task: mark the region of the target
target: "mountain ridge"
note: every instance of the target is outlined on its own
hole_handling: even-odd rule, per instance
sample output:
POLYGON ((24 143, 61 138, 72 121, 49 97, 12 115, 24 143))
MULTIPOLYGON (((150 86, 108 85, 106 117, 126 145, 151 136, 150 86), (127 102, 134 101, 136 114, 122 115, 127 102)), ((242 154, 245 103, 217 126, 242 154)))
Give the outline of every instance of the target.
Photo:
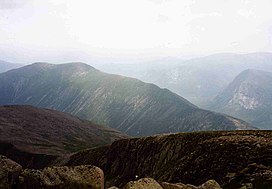
POLYGON ((185 99, 166 89, 162 89, 153 84, 144 83, 139 80, 122 76, 103 73, 96 69, 85 64, 72 64, 50 65, 44 64, 35 64, 0 74, 0 89, 2 92, 0 95, 0 104, 4 105, 9 104, 27 104, 39 107, 54 109, 76 115, 84 119, 91 120, 99 124, 106 125, 131 135, 139 136, 173 132, 204 130, 233 130, 241 128, 254 129, 245 122, 223 115, 200 109, 185 99))
POLYGON ((22 64, 18 64, 12 63, 6 61, 0 60, 0 73, 5 72, 9 70, 18 68, 23 66, 22 64))
POLYGON ((208 103, 219 93, 241 72, 246 69, 258 69, 268 71, 272 71, 272 52, 256 52, 254 53, 241 54, 229 53, 219 53, 201 57, 192 58, 187 60, 174 61, 162 61, 158 60, 146 65, 141 64, 129 65, 119 65, 117 64, 113 66, 109 65, 104 66, 102 65, 97 65, 100 70, 110 73, 120 74, 131 77, 137 78, 145 82, 153 83, 161 87, 166 88, 184 97, 201 108, 207 108, 208 103))
POLYGON ((269 115, 272 111, 272 106, 271 102, 272 98, 272 73, 266 71, 251 69, 247 69, 239 74, 211 103, 209 109, 211 109, 238 117, 247 121, 259 127, 268 129, 272 129, 272 120, 269 115))

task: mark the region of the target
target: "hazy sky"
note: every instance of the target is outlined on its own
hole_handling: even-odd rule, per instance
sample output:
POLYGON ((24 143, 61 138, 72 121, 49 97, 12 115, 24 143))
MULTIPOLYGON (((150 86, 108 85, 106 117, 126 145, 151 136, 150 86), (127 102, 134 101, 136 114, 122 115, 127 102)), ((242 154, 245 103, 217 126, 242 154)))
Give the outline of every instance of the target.
POLYGON ((109 58, 136 58, 172 56, 180 56, 194 54, 207 54, 219 52, 239 52, 272 51, 272 0, 266 0, 0 0, 0 59, 18 62, 88 60, 91 56, 95 59, 100 57, 109 58))

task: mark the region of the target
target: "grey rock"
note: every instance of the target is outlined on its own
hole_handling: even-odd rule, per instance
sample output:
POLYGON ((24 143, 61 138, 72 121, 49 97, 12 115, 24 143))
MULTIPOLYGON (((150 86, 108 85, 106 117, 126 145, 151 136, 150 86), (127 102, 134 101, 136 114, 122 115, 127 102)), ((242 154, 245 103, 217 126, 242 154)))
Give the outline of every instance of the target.
POLYGON ((4 156, 0 155, 0 188, 3 189, 9 189, 13 187, 13 185, 16 185, 16 181, 18 180, 18 177, 22 170, 22 166, 15 162, 11 160, 4 156))
POLYGON ((124 189, 163 189, 161 185, 158 182, 151 178, 143 178, 141 179, 140 179, 136 181, 131 181, 126 184, 123 188, 124 189))
POLYGON ((37 189, 41 188, 46 189, 50 188, 67 189, 104 189, 104 176, 103 171, 99 168, 94 166, 88 165, 84 165, 80 166, 70 167, 65 166, 61 167, 47 167, 42 170, 38 170, 26 169, 22 172, 20 179, 21 178, 20 188, 26 189, 33 188, 37 189))
POLYGON ((164 189, 194 189, 194 188, 185 184, 181 183, 174 183, 176 184, 166 182, 162 182, 161 185, 163 188, 164 189))
POLYGON ((214 180, 209 180, 203 184, 199 186, 198 185, 198 189, 222 189, 218 183, 214 180))

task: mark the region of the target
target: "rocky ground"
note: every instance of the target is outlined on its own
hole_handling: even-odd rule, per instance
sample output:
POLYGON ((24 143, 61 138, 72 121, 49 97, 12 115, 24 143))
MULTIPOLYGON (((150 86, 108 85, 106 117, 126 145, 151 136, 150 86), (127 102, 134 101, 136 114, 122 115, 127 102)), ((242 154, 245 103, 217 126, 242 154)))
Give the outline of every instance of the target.
MULTIPOLYGON (((0 156, 0 188, 3 189, 27 189, 31 188, 40 189, 52 189, 56 188, 61 189, 104 189, 104 175, 103 171, 99 168, 94 166, 89 165, 73 166, 47 167, 41 170, 29 169, 22 169, 22 166, 4 156, 0 156)), ((187 185, 180 183, 173 184, 165 182, 159 183, 155 180, 151 178, 143 178, 136 181, 131 181, 126 184, 122 189, 222 189, 217 182, 213 180, 210 180, 199 186, 187 185)), ((117 189, 119 188, 113 186, 106 188, 117 189)))
POLYGON ((210 179, 214 179, 222 186, 228 188, 238 188, 246 185, 260 186, 259 180, 269 185, 270 172, 272 165, 272 131, 224 131, 222 132, 205 132, 183 133, 164 135, 160 135, 142 138, 123 139, 115 142, 109 146, 79 152, 71 156, 67 165, 72 165, 91 164, 99 167, 104 170, 107 185, 123 186, 128 182, 137 178, 151 177, 160 182, 178 183, 179 182, 192 184, 198 186, 210 179), (250 169, 245 176, 243 170, 247 170, 252 164, 258 167, 263 167, 265 171, 250 169), (240 172, 244 177, 239 176, 240 172))
MULTIPOLYGON (((3 156, 0 157, 0 188, 13 188, 17 189, 26 188, 91 188, 147 189, 151 188, 166 189, 214 189, 218 188, 231 189, 272 189, 272 131, 223 131, 221 132, 205 132, 183 133, 153 136, 149 137, 124 139, 117 141, 107 146, 81 151, 59 161, 54 160, 44 167, 29 169, 3 156)), ((38 157, 36 161, 40 161, 38 157)))

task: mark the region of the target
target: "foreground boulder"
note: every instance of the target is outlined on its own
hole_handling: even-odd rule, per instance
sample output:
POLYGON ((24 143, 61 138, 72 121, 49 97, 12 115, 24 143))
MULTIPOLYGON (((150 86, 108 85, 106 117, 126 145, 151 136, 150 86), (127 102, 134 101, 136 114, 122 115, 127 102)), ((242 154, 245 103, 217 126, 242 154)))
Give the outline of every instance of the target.
POLYGON ((131 181, 126 184, 123 188, 124 189, 163 189, 161 185, 158 182, 151 178, 143 178, 141 179, 140 179, 136 181, 131 181))
POLYGON ((197 187, 197 186, 192 185, 188 184, 178 183, 173 184, 173 183, 162 182, 161 185, 163 188, 164 189, 222 189, 218 183, 214 180, 208 180, 208 181, 197 187))
MULTIPOLYGON (((218 183, 214 180, 209 180, 203 184, 199 186, 198 187, 193 185, 180 183, 175 183, 162 182, 160 183, 155 180, 152 178, 143 178, 136 181, 131 181, 126 184, 122 189, 222 189, 218 183)), ((119 189, 116 187, 111 187, 108 189, 119 189)))
POLYGON ((33 188, 37 189, 41 188, 46 189, 50 188, 50 189, 54 188, 63 189, 78 189, 76 188, 85 189, 104 189, 104 178, 103 171, 99 168, 94 166, 88 165, 83 165, 81 166, 69 167, 65 166, 61 167, 48 167, 42 170, 25 169, 22 173, 20 177, 20 184, 19 188, 26 189, 33 188))
POLYGON ((220 185, 214 180, 208 180, 208 181, 201 185, 196 188, 200 189, 221 189, 220 185))
POLYGON ((177 183, 173 184, 173 183, 162 182, 161 185, 163 188, 164 189, 197 189, 197 187, 190 185, 192 186, 189 186, 185 184, 181 183, 177 183))
POLYGON ((9 189, 13 187, 16 183, 19 175, 21 173, 22 169, 21 165, 11 160, 4 156, 0 155, 0 188, 3 189, 9 189))

